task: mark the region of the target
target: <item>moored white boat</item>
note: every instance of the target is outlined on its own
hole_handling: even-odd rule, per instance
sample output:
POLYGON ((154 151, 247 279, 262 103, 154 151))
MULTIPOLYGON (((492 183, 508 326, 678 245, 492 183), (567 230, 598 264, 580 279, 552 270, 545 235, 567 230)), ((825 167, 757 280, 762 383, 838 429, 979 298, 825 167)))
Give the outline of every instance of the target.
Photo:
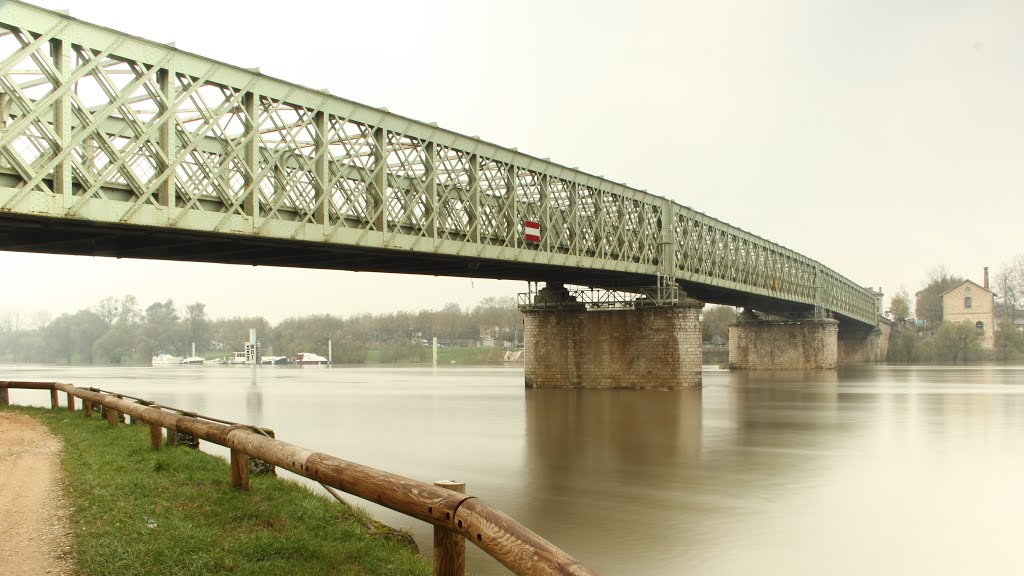
POLYGON ((283 365, 288 363, 287 357, 281 356, 263 356, 260 360, 260 365, 283 365))
POLYGON ((295 363, 299 365, 324 365, 328 364, 327 358, 313 353, 299 352, 295 359, 295 363))
POLYGON ((205 363, 205 359, 201 357, 195 356, 191 356, 181 360, 180 363, 184 365, 202 365, 205 363))
POLYGON ((164 353, 160 353, 153 356, 151 362, 153 366, 162 365, 173 365, 180 364, 183 358, 164 353))
POLYGON ((234 365, 242 365, 247 363, 245 352, 234 352, 234 356, 226 361, 225 364, 234 365))

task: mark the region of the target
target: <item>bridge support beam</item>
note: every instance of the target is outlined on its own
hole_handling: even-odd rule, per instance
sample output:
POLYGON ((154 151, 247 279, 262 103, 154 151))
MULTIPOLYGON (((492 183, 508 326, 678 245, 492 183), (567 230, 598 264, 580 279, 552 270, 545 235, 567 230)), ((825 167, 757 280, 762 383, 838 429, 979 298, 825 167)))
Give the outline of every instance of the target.
POLYGON ((886 321, 882 321, 877 328, 868 327, 858 328, 843 326, 838 330, 838 365, 851 365, 882 362, 886 361, 890 331, 890 324, 886 321))
POLYGON ((829 319, 792 321, 775 321, 757 320, 750 312, 744 312, 737 323, 729 327, 729 367, 733 369, 772 370, 797 370, 836 369, 838 357, 838 321, 829 319))
POLYGON ((588 310, 581 304, 571 302, 559 308, 524 310, 526 351, 525 376, 527 388, 592 388, 675 389, 701 386, 701 337, 699 314, 704 305, 700 301, 684 298, 675 306, 639 307, 634 309, 588 310))

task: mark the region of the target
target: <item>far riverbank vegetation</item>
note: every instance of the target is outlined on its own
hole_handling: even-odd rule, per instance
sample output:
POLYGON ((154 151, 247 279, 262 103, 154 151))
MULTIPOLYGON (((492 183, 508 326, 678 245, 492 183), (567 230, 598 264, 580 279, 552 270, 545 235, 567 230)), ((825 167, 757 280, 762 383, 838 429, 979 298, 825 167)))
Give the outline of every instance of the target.
MULTIPOLYGON (((201 301, 178 308, 172 300, 150 303, 144 310, 134 295, 108 297, 89 308, 51 319, 47 313, 24 314, 13 309, 0 310, 0 362, 75 365, 147 365, 157 353, 189 357, 194 344, 196 354, 209 360, 229 358, 242 348, 251 328, 255 328, 263 356, 294 356, 302 351, 332 357, 335 364, 412 364, 432 362, 432 341, 437 338, 439 363, 478 364, 504 361, 507 352, 524 348, 523 317, 512 297, 486 298, 471 308, 451 302, 439 310, 403 311, 376 315, 365 313, 343 318, 328 314, 289 318, 273 325, 263 317, 212 318, 201 301)), ((912 299, 905 288, 892 295, 885 315, 893 322, 887 357, 890 363, 951 363, 1024 360, 1024 253, 994 274, 991 288, 996 297, 992 323, 995 327, 994 344, 986 349, 976 326, 943 321, 942 294, 965 280, 939 267, 933 270, 926 285, 912 299)), ((706 361, 710 356, 724 363, 727 350, 729 325, 736 321, 737 308, 709 305, 703 309, 702 330, 706 361)))
POLYGON ((262 354, 292 357, 303 351, 327 356, 329 346, 335 363, 342 364, 431 362, 433 337, 439 339, 439 361, 462 363, 501 361, 505 350, 523 346, 522 316, 512 298, 485 298, 476 307, 464 309, 454 302, 438 310, 376 314, 360 314, 345 318, 328 314, 289 318, 273 325, 261 316, 212 319, 200 301, 179 309, 172 300, 153 303, 143 309, 133 294, 117 298, 108 296, 93 307, 50 320, 44 316, 30 319, 10 312, 0 316, 0 362, 41 363, 72 365, 147 365, 156 353, 189 356, 194 342, 196 354, 208 359, 230 358, 235 351, 241 351, 251 328, 256 329, 262 354))

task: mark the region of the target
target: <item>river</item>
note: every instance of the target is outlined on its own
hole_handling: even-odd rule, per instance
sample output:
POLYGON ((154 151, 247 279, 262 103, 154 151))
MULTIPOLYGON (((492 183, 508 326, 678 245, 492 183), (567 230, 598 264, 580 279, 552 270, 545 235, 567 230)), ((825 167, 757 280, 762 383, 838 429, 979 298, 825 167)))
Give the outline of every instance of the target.
MULTIPOLYGON (((255 385, 248 367, 184 366, 129 368, 0 366, 0 380, 42 380, 96 386, 216 417, 270 427, 285 441, 424 481, 451 479, 466 482, 468 492, 499 508, 603 575, 863 574, 1024 574, 1024 556, 1018 549, 1024 513, 1024 366, 940 367, 873 366, 812 373, 731 372, 705 366, 703 389, 676 391, 524 390, 522 367, 260 367, 255 385)), ((430 554, 430 526, 364 503, 381 521, 411 530, 425 553, 430 554)), ((475 576, 509 573, 470 545, 469 570, 475 576)), ((49 405, 45 392, 11 391, 12 403, 49 405)))

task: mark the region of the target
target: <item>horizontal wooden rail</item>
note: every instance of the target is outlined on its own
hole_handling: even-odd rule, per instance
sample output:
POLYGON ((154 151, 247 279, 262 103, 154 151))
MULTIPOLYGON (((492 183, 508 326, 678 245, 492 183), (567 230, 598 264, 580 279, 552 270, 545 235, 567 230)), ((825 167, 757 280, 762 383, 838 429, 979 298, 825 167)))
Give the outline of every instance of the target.
MULTIPOLYGON (((231 449, 233 454, 259 459, 325 485, 348 493, 461 535, 519 576, 596 575, 576 560, 513 519, 473 497, 442 487, 408 478, 287 443, 265 435, 246 425, 230 425, 170 411, 150 402, 120 398, 112 394, 62 383, 0 381, 0 404, 7 404, 7 389, 28 389, 51 391, 51 408, 57 409, 57 391, 68 393, 69 408, 74 409, 74 397, 82 399, 85 411, 92 405, 103 405, 116 426, 116 413, 122 413, 143 421, 152 426, 167 428, 169 437, 174 433, 181 432, 231 449)), ((233 481, 242 474, 234 472, 233 481)))

